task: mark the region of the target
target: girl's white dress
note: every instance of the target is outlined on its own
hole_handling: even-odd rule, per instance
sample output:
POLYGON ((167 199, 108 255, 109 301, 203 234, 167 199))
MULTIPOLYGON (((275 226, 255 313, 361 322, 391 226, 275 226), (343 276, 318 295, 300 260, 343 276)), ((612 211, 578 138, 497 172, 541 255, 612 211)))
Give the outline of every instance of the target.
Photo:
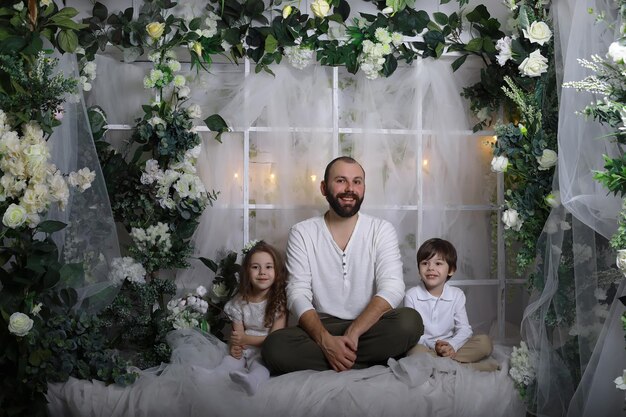
MULTIPOLYGON (((258 336, 267 336, 270 329, 264 326, 264 317, 267 304, 267 299, 260 302, 247 302, 237 295, 225 305, 224 311, 232 321, 244 323, 245 331, 245 335, 258 336)), ((260 347, 249 346, 244 350, 244 354, 248 367, 252 361, 260 359, 260 347)))

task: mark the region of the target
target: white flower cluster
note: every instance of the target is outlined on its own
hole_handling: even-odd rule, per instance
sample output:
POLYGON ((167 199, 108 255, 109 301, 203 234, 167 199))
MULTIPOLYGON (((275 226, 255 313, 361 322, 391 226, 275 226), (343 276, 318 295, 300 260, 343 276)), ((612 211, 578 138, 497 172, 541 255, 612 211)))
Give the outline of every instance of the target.
POLYGON ((287 58, 289 63, 294 67, 301 70, 308 66, 313 59, 313 50, 307 47, 297 45, 284 48, 284 53, 287 58))
MULTIPOLYGON (((518 67, 521 74, 528 77, 537 77, 546 72, 548 68, 548 59, 542 55, 540 49, 536 49, 525 58, 518 67)), ((534 21, 529 26, 522 28, 522 34, 530 43, 534 43, 542 47, 552 38, 552 32, 547 23, 540 21, 534 21)), ((500 66, 504 66, 509 60, 513 59, 512 42, 516 39, 515 35, 511 37, 507 36, 496 41, 496 49, 499 53, 496 57, 497 61, 500 66)), ((517 7, 514 0, 506 0, 505 3, 512 13, 517 7)))
MULTIPOLYGON (((12 228, 16 228, 26 224, 31 227, 36 227, 40 221, 40 215, 48 209, 51 203, 58 203, 61 209, 64 209, 69 197, 68 183, 58 169, 48 161, 50 155, 42 130, 36 122, 32 121, 23 126, 23 137, 19 136, 17 132, 10 130, 5 113, 0 109, 0 202, 11 202, 5 212, 2 221, 5 226, 12 228)), ((70 173, 69 184, 83 191, 90 187, 91 183, 95 177, 94 173, 86 167, 77 172, 70 173)))
POLYGON ((182 74, 174 74, 181 70, 181 65, 172 51, 167 51, 162 59, 161 54, 158 52, 153 53, 148 56, 149 60, 155 63, 155 68, 152 68, 148 76, 144 77, 143 83, 145 88, 164 88, 172 84, 175 88, 179 89, 184 87, 186 83, 186 79, 182 74))
POLYGON ((150 226, 146 229, 140 228, 132 228, 130 234, 138 249, 142 251, 169 251, 171 248, 171 234, 169 230, 169 225, 158 221, 157 225, 150 226))
POLYGON ((132 257, 124 257, 122 258, 115 258, 112 260, 108 278, 112 282, 116 285, 120 285, 127 279, 132 282, 141 283, 145 283, 146 269, 132 257))
POLYGON ((208 302, 202 298, 208 293, 204 286, 199 286, 194 293, 190 293, 183 297, 174 299, 168 302, 167 307, 169 311, 168 319, 172 324, 175 329, 179 329, 195 327, 199 327, 201 322, 208 310, 208 302))
POLYGON ((186 199, 190 199, 198 202, 202 208, 208 203, 208 195, 204 185, 196 173, 195 163, 200 151, 199 145, 186 152, 182 161, 168 165, 170 167, 164 171, 160 169, 157 161, 153 159, 146 161, 145 168, 140 180, 142 184, 148 185, 155 183, 157 188, 157 197, 161 207, 169 209, 174 209, 178 201, 186 199))
POLYGON ((513 349, 510 360, 510 367, 509 374, 518 386, 528 386, 535 380, 536 374, 536 366, 537 360, 536 353, 530 352, 525 342, 522 341, 519 348, 515 347, 513 349))
POLYGON ((378 78, 385 62, 385 56, 392 54, 392 44, 397 47, 402 44, 402 35, 396 32, 390 33, 384 28, 377 28, 374 33, 377 43, 370 40, 363 41, 363 51, 359 58, 360 67, 364 72, 368 79, 374 79, 378 78))
POLYGON ((216 35, 218 31, 218 21, 221 18, 216 14, 210 11, 208 15, 204 21, 206 28, 201 29, 197 29, 194 31, 199 37, 210 38, 216 35))
MULTIPOLYGON (((82 89, 85 91, 90 91, 92 87, 90 81, 95 80, 96 76, 96 70, 97 66, 95 62, 89 60, 83 67, 80 73, 81 75, 79 80, 82 85, 82 89)), ((83 52, 84 54, 84 49, 83 52)))

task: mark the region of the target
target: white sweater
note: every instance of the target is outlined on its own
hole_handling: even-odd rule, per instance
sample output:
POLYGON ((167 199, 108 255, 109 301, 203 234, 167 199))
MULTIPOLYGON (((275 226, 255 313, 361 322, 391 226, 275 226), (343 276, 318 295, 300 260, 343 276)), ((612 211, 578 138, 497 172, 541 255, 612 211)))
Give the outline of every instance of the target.
POLYGON ((389 222, 360 213, 354 230, 345 250, 341 250, 335 242, 322 216, 312 218, 294 225, 290 230, 287 247, 287 267, 289 274, 289 281, 287 287, 287 305, 298 320, 305 311, 315 309, 321 317, 331 316, 352 321, 362 312, 375 295, 385 299, 394 309, 402 302, 405 288, 403 278, 401 257, 395 230, 389 222))

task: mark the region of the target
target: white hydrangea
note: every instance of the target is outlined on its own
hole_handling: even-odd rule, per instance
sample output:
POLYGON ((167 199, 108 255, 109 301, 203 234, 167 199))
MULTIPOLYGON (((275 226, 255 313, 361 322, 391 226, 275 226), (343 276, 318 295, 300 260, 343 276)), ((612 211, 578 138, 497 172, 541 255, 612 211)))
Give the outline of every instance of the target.
POLYGON ((385 45, 387 45, 391 43, 392 42, 392 38, 391 34, 384 28, 380 27, 375 30, 374 37, 381 43, 385 45))
POLYGON ((158 250, 167 251, 171 249, 171 234, 169 230, 169 225, 166 223, 159 222, 155 225, 152 225, 145 229, 141 228, 132 228, 130 234, 138 249, 145 251, 157 249, 158 250))
POLYGON ((207 314, 209 305, 207 301, 202 298, 208 293, 205 287, 199 286, 194 293, 189 293, 180 298, 173 299, 167 303, 167 308, 169 312, 168 319, 172 324, 175 329, 189 328, 198 327, 207 314))
POLYGON ((120 285, 127 279, 132 282, 141 283, 145 283, 146 269, 132 257, 124 257, 122 258, 114 258, 111 263, 111 267, 109 273, 109 280, 116 285, 120 285))
POLYGON ((69 185, 74 187, 78 189, 82 192, 90 188, 92 183, 95 179, 95 172, 86 167, 85 167, 75 172, 70 172, 68 180, 69 185))
POLYGON ((510 367, 509 374, 518 385, 528 386, 535 380, 536 374, 536 368, 537 358, 536 353, 529 350, 525 342, 522 341, 519 348, 514 346, 510 361, 510 367))
POLYGON ((295 46, 285 47, 284 52, 287 58, 289 63, 294 67, 301 70, 308 66, 312 62, 313 58, 313 50, 307 47, 297 45, 295 46))

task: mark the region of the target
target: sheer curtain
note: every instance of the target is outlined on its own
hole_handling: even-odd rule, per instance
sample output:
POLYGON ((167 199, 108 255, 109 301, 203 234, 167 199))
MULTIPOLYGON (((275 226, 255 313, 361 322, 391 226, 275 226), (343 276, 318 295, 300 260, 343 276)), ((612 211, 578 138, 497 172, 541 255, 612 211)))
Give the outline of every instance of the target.
MULTIPOLYGON (((90 188, 82 193, 70 187, 70 197, 64 212, 55 207, 51 208, 47 215, 47 219, 59 220, 67 224, 66 228, 52 236, 58 246, 63 261, 67 264, 82 263, 85 272, 81 279, 70 282, 60 282, 59 285, 73 287, 78 291, 79 301, 89 300, 89 309, 94 311, 102 308, 111 302, 117 291, 108 280, 108 268, 110 260, 119 256, 118 239, 107 193, 90 128, 82 93, 73 100, 69 100, 64 103, 64 115, 61 125, 57 127, 48 142, 52 161, 62 173, 67 174, 85 167, 95 172, 96 176, 90 188)), ((75 55, 65 54, 59 57, 59 73, 78 78, 78 69, 75 55)))
MULTIPOLYGON (((624 415, 624 393, 615 388, 613 381, 626 366, 623 333, 619 321, 624 307, 615 299, 624 294, 623 277, 615 267, 615 253, 609 248, 607 240, 616 230, 616 218, 621 206, 621 199, 612 196, 593 178, 592 171, 603 168, 602 154, 614 155, 617 149, 613 143, 600 137, 607 133, 606 129, 576 113, 592 100, 602 98, 564 88, 560 94, 558 186, 563 206, 552 211, 538 244, 537 290, 525 311, 522 326, 523 337, 538 357, 536 388, 530 392, 531 411, 541 416, 624 415)), ((592 54, 605 55, 609 45, 615 38, 615 31, 604 22, 596 23, 587 9, 606 14, 606 21, 615 21, 615 3, 611 1, 566 1, 556 0, 552 9, 556 29, 555 36, 560 81, 577 81, 588 75, 576 58, 588 58, 592 54)))
MULTIPOLYGON (((264 239, 284 250, 289 228, 297 222, 324 212, 328 206, 319 189, 326 164, 337 155, 352 155, 365 167, 367 188, 362 211, 387 219, 397 228, 402 253, 407 287, 417 284, 415 257, 416 247, 429 237, 440 236, 451 240, 459 251, 459 279, 493 279, 494 242, 492 238, 493 212, 489 205, 493 203, 496 178, 489 170, 490 146, 488 139, 470 135, 467 113, 459 93, 468 80, 452 73, 449 60, 428 60, 400 69, 389 79, 368 80, 361 75, 348 74, 344 70, 312 65, 301 71, 284 64, 272 68, 275 74, 252 74, 244 79, 240 73, 215 71, 199 80, 205 92, 193 97, 209 114, 217 110, 235 130, 217 143, 206 133, 198 168, 207 188, 220 191, 219 199, 204 212, 193 240, 197 255, 214 259, 225 249, 240 251, 247 227, 249 239, 264 239), (244 187, 247 174, 249 205, 245 205, 244 187), (333 71, 338 72, 337 87, 333 88, 333 71), (247 151, 250 157, 247 168, 243 156, 247 151), (339 114, 333 114, 335 99, 339 114), (249 211, 247 226, 245 209, 249 211)), ((467 286, 469 315, 481 331, 488 332, 496 317, 496 290, 467 286)), ((209 270, 197 261, 192 267, 177 274, 178 286, 189 287, 207 283, 209 270)))

